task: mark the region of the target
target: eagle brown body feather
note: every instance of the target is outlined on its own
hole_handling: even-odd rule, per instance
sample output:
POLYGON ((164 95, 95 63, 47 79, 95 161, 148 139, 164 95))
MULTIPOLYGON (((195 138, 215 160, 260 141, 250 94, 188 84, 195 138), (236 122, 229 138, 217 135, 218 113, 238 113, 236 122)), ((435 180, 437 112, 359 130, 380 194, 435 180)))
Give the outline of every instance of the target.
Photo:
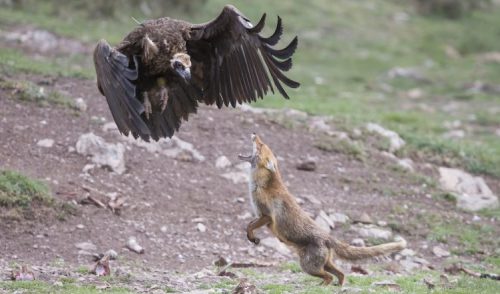
POLYGON ((119 45, 113 48, 105 41, 101 40, 94 51, 94 63, 96 68, 98 88, 106 98, 112 114, 120 132, 126 135, 130 133, 136 138, 140 137, 148 142, 150 138, 157 140, 162 137, 171 137, 179 128, 182 120, 187 120, 190 113, 195 113, 199 103, 215 104, 219 107, 239 104, 254 101, 258 98, 263 98, 270 90, 274 93, 274 86, 285 98, 289 98, 282 84, 295 89, 300 84, 283 75, 293 66, 291 58, 297 46, 297 36, 282 50, 274 49, 282 34, 283 29, 279 16, 275 32, 269 37, 264 37, 259 34, 265 23, 265 14, 254 27, 246 17, 233 6, 227 5, 218 17, 207 23, 196 25, 166 17, 143 22, 128 34, 119 45), (179 60, 189 73, 190 79, 182 78, 173 66, 173 60, 179 60))

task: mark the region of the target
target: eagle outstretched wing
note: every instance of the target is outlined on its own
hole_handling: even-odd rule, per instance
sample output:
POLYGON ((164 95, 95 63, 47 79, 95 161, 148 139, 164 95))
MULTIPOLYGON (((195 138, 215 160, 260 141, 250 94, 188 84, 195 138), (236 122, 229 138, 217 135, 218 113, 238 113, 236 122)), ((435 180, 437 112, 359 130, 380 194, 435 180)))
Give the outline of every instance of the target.
POLYGON ((144 111, 144 107, 136 97, 136 88, 134 81, 138 78, 137 63, 133 58, 134 64, 131 68, 129 58, 110 46, 105 40, 100 40, 94 51, 94 63, 96 71, 98 90, 105 96, 111 111, 114 120, 121 133, 128 135, 130 131, 136 138, 139 134, 143 139, 149 137, 150 131, 140 116, 144 111))
POLYGON ((202 101, 208 104, 216 104, 219 108, 230 103, 233 107, 238 103, 256 101, 257 98, 263 98, 267 93, 269 89, 274 93, 273 84, 284 97, 288 99, 289 97, 283 87, 282 83, 291 88, 296 88, 301 84, 286 77, 283 72, 288 71, 292 65, 291 57, 295 51, 298 41, 296 36, 284 49, 278 50, 272 47, 280 40, 283 31, 282 22, 279 16, 276 29, 270 37, 264 37, 259 34, 265 25, 266 13, 254 27, 247 18, 232 5, 226 5, 219 16, 213 20, 204 24, 194 25, 191 29, 191 38, 187 43, 187 48, 193 64, 193 73, 201 69, 202 75, 198 82, 203 90, 202 101))
POLYGON ((284 72, 288 71, 292 65, 292 56, 297 46, 297 36, 293 39, 289 45, 280 50, 274 48, 280 39, 283 32, 282 22, 279 16, 275 32, 269 38, 259 35, 265 24, 265 13, 255 27, 240 11, 228 4, 217 18, 204 24, 194 25, 181 21, 164 18, 153 21, 145 22, 127 36, 118 48, 113 48, 103 40, 98 43, 94 51, 94 60, 99 90, 106 98, 114 120, 120 132, 126 135, 130 133, 136 138, 140 137, 146 141, 172 136, 180 127, 182 120, 187 120, 189 115, 196 112, 199 102, 217 105, 220 109, 223 105, 236 107, 236 103, 251 102, 264 97, 270 89, 274 94, 274 86, 284 98, 289 98, 283 85, 296 89, 300 84, 285 76, 284 72), (165 51, 161 51, 165 44, 179 48, 183 54, 188 53, 190 60, 191 80, 183 80, 172 75, 169 59, 165 59, 165 51), (155 51, 156 57, 152 59, 144 58, 151 51, 155 51), (161 86, 158 82, 158 78, 167 80, 161 86))

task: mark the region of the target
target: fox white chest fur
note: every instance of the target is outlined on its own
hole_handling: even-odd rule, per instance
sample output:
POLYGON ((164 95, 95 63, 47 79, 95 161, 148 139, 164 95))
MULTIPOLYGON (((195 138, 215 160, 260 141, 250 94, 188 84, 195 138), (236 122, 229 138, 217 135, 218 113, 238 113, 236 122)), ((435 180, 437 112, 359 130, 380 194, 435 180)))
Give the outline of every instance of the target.
POLYGON ((253 142, 252 153, 252 161, 251 166, 249 169, 249 179, 248 183, 249 193, 249 198, 252 210, 254 216, 260 216, 261 214, 258 208, 257 203, 256 197, 255 193, 257 193, 257 185, 255 181, 254 174, 254 173, 256 169, 257 168, 255 163, 257 154, 257 149, 256 144, 257 143, 253 142))

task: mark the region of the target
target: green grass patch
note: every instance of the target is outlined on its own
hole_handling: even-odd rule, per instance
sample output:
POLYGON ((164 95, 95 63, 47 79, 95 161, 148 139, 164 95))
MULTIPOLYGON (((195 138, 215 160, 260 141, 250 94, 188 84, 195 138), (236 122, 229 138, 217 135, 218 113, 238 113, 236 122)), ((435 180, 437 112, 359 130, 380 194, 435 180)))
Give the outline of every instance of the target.
POLYGON ((14 171, 4 170, 0 170, 0 206, 8 208, 19 207, 27 208, 35 201, 44 205, 51 205, 54 201, 47 186, 41 182, 34 180, 14 171))
POLYGON ((291 272, 294 273, 298 273, 302 272, 302 270, 300 266, 297 262, 286 262, 288 263, 284 263, 279 267, 283 270, 286 270, 291 272))
POLYGON ((335 152, 345 154, 354 158, 363 162, 366 158, 366 153, 363 146, 361 142, 357 141, 353 141, 348 139, 339 139, 333 138, 329 136, 321 136, 314 141, 314 146, 319 149, 328 152, 335 152))
POLYGON ((288 293, 292 291, 293 290, 293 286, 285 284, 267 284, 262 286, 262 290, 269 294, 275 294, 288 293))
POLYGON ((65 107, 76 109, 75 103, 67 96, 57 91, 46 91, 44 87, 41 87, 29 81, 17 81, 7 80, 5 81, 0 81, 0 88, 6 89, 10 91, 13 98, 22 101, 32 102, 36 103, 41 106, 58 105, 65 107))
MULTIPOLYGON (((47 294, 51 293, 64 294, 82 294, 103 293, 103 290, 98 289, 93 285, 76 285, 72 283, 64 283, 63 286, 55 286, 46 282, 42 281, 10 281, 6 282, 0 282, 0 290, 7 291, 8 293, 12 293, 39 294, 45 293, 47 294)), ((123 288, 117 287, 110 287, 105 290, 106 293, 120 294, 127 293, 134 293, 134 291, 123 288)))
POLYGON ((90 61, 91 56, 84 57, 77 55, 73 57, 64 57, 37 59, 27 55, 18 50, 7 48, 0 48, 0 73, 11 75, 18 73, 30 73, 46 75, 83 78, 93 78, 95 74, 93 67, 90 66, 91 62, 88 62, 89 66, 82 65, 82 58, 89 59, 90 61))
POLYGON ((469 225, 457 222, 451 222, 436 223, 428 236, 428 239, 444 243, 457 243, 460 245, 451 251, 457 255, 470 254, 474 254, 480 252, 484 252, 484 248, 490 247, 494 249, 498 247, 499 241, 496 235, 494 228, 488 225, 486 225, 475 223, 469 225))

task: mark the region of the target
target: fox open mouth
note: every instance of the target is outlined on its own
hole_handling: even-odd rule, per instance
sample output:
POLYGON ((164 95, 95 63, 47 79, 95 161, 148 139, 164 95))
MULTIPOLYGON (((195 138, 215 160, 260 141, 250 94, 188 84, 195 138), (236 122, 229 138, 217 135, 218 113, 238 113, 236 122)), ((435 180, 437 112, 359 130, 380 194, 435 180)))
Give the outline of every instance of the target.
POLYGON ((238 157, 240 160, 250 162, 250 163, 252 162, 254 157, 251 155, 245 155, 239 154, 238 157))

